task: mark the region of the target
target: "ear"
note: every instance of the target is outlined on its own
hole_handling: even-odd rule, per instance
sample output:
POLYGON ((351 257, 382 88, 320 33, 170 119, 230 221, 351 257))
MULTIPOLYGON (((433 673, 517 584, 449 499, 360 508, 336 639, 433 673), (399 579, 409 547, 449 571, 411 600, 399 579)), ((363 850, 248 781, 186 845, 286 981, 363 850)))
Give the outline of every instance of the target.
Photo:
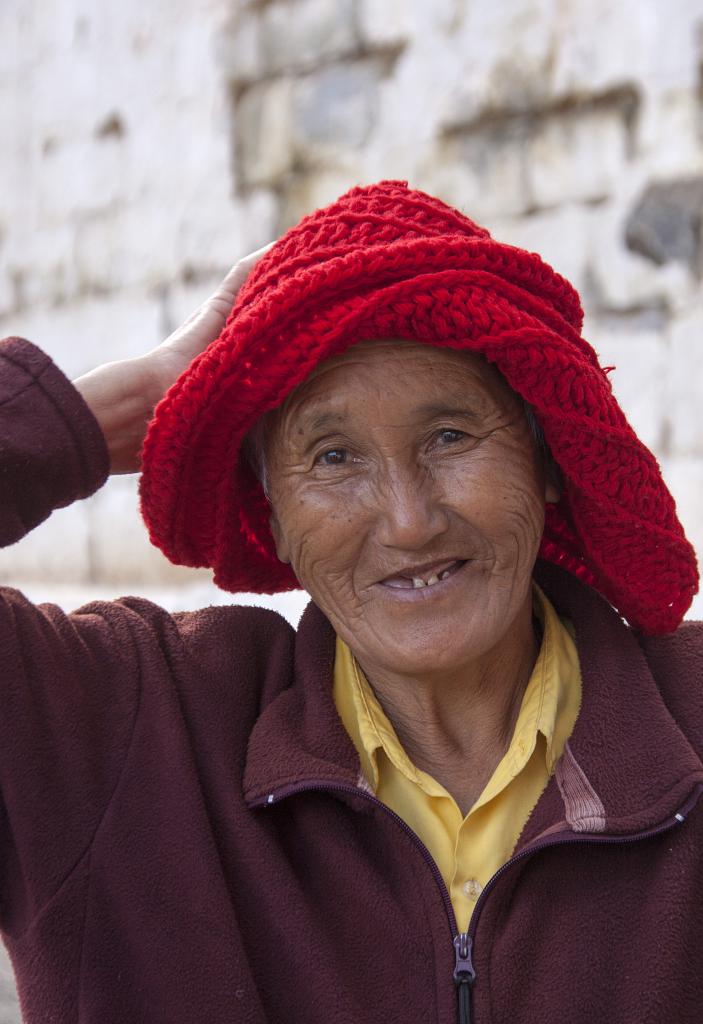
POLYGON ((269 525, 274 541, 277 556, 280 561, 286 564, 290 564, 290 553, 288 544, 275 511, 272 510, 269 520, 269 525))

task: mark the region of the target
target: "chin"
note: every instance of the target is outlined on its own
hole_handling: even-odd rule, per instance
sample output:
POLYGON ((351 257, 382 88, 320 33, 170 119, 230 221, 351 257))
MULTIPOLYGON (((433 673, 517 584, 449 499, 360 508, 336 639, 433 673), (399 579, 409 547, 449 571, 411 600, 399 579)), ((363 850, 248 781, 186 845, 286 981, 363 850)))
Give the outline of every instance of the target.
POLYGON ((500 639, 495 631, 479 627, 468 628, 465 621, 462 628, 450 623, 443 627, 437 623, 437 628, 407 629, 396 629, 388 634, 392 641, 374 645, 375 650, 366 650, 366 660, 372 659, 387 671, 414 676, 444 674, 450 675, 470 664, 493 648, 500 639))

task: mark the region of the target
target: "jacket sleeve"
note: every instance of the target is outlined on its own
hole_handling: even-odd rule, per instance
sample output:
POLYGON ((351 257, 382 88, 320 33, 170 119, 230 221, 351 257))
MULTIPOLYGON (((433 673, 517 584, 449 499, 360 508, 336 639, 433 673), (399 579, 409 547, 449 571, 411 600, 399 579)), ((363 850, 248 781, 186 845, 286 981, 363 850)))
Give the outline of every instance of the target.
MULTIPOLYGON (((121 602, 94 604, 69 615, 53 605, 34 606, 16 590, 0 587, 0 928, 8 934, 20 934, 85 858, 121 775, 136 714, 141 666, 147 641, 141 618, 121 602)), ((0 544, 13 544, 54 509, 94 492, 108 475, 107 447, 97 423, 79 393, 44 353, 29 343, 15 338, 0 342, 0 544)))
POLYGON ((108 475, 108 457, 106 444, 96 420, 78 392, 47 355, 28 342, 16 337, 0 341, 0 546, 6 546, 19 540, 25 533, 48 517, 53 509, 63 507, 77 499, 86 497, 102 485, 108 475))

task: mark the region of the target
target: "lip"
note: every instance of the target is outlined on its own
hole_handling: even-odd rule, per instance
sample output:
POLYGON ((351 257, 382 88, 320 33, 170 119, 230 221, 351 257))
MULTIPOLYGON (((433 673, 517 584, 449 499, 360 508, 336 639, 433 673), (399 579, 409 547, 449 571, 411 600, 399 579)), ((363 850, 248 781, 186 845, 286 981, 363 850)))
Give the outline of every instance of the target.
MULTIPOLYGON (((474 564, 473 560, 454 559, 453 561, 464 561, 463 565, 444 580, 441 580, 429 587, 411 588, 397 588, 389 586, 380 581, 373 585, 373 590, 385 599, 403 603, 412 603, 435 600, 451 596, 457 590, 463 587, 467 570, 474 564)), ((428 563, 429 568, 447 563, 428 563)), ((415 567, 415 572, 419 573, 422 567, 415 567)))

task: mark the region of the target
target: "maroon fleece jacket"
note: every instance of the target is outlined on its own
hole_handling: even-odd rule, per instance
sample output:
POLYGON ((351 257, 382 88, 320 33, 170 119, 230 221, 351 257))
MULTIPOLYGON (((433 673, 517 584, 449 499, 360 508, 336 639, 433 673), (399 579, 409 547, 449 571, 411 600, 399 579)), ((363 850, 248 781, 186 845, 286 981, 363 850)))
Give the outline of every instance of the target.
MULTIPOLYGON (((70 615, 51 605, 34 606, 14 589, 0 593, 0 928, 15 967, 25 1019, 33 1024, 284 1024, 452 1024, 471 1011, 473 1024, 695 1023, 703 1020, 703 675, 702 627, 689 623, 667 638, 645 641, 635 636, 600 596, 561 571, 540 564, 537 577, 558 609, 574 622, 583 678, 583 707, 564 756, 523 831, 512 860, 486 886, 457 954, 452 906, 437 868, 410 829, 359 784, 360 763, 331 698, 334 632, 318 608, 310 604, 296 632, 273 611, 229 606, 173 615, 138 597, 92 603, 70 615)), ((0 344, 0 541, 10 545, 55 508, 95 491, 108 472, 104 439, 77 391, 41 351, 14 338, 0 344)))

